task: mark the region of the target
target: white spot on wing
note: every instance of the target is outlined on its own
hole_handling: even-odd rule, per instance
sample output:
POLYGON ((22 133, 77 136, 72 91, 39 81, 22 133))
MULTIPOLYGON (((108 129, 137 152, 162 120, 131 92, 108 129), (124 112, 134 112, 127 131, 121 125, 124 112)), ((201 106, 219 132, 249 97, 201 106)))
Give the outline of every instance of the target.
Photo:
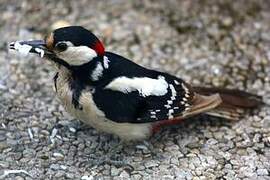
POLYGON ((109 63, 110 61, 107 56, 104 56, 103 60, 104 58, 104 65, 105 69, 108 69, 109 67, 109 63))
POLYGON ((167 109, 171 108, 171 106, 167 104, 163 106, 167 108, 167 109))
POLYGON ((166 94, 167 92, 168 85, 164 77, 160 76, 159 75, 158 79, 154 79, 146 77, 139 78, 139 77, 130 78, 124 77, 119 77, 115 79, 104 88, 109 89, 111 89, 116 91, 120 91, 124 93, 128 93, 134 91, 139 91, 140 94, 145 97, 146 96, 154 95, 157 96, 161 96, 166 94))
POLYGON ((99 62, 98 62, 95 69, 93 71, 91 75, 91 79, 94 81, 96 81, 102 76, 103 72, 103 68, 101 63, 99 62))
POLYGON ((172 97, 176 97, 177 94, 175 89, 173 85, 171 84, 169 85, 172 93, 172 97))
POLYGON ((167 107, 165 108, 170 109, 172 104, 173 104, 173 100, 177 99, 176 98, 177 93, 173 85, 171 84, 170 83, 169 87, 171 91, 172 95, 170 100, 167 100, 167 104, 164 105, 164 107, 167 107))
POLYGON ((175 80, 174 79, 174 83, 177 85, 181 84, 178 82, 180 81, 175 80))
POLYGON ((175 110, 171 109, 168 111, 168 115, 169 119, 173 118, 173 115, 174 111, 175 110))
POLYGON ((186 93, 189 93, 189 89, 186 87, 184 83, 181 84, 183 89, 184 89, 186 93))

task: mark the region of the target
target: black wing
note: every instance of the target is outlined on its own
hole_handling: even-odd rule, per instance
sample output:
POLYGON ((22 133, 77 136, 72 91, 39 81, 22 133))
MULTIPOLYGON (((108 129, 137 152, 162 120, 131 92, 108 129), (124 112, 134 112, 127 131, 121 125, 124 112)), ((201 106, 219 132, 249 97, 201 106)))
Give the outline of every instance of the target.
POLYGON ((191 99, 193 95, 188 86, 181 80, 172 76, 162 73, 169 85, 168 90, 166 94, 161 96, 153 96, 153 95, 144 97, 137 91, 133 91, 128 93, 107 89, 103 87, 97 87, 96 91, 93 94, 93 98, 98 108, 104 112, 107 118, 113 121, 123 123, 125 122, 140 123, 152 122, 170 119, 180 116, 183 112, 189 108, 191 99))
POLYGON ((108 69, 104 72, 103 77, 95 86, 96 90, 93 94, 93 99, 98 108, 104 112, 107 118, 113 121, 122 123, 126 122, 139 123, 152 122, 169 119, 179 116, 183 112, 189 107, 189 102, 191 101, 193 94, 188 85, 180 79, 165 73, 155 71, 147 69, 123 57, 113 53, 107 52, 105 54, 110 61, 108 69), (137 77, 146 77, 156 79, 160 76, 163 76, 168 83, 168 90, 166 94, 162 96, 156 96, 152 95, 148 96, 143 96, 137 91, 126 93, 105 88, 106 85, 116 78, 121 76, 130 78, 137 77))

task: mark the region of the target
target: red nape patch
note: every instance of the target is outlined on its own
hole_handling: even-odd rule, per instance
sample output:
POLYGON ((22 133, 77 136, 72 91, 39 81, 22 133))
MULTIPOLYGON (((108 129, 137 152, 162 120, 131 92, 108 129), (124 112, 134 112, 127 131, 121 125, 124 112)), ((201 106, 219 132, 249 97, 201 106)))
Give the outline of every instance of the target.
POLYGON ((97 53, 98 55, 103 56, 105 52, 105 49, 103 45, 100 41, 97 41, 94 46, 93 48, 97 53))
POLYGON ((152 127, 152 132, 153 134, 159 132, 162 127, 166 126, 175 125, 180 123, 185 119, 177 118, 173 118, 175 119, 165 120, 164 120, 154 123, 152 127))

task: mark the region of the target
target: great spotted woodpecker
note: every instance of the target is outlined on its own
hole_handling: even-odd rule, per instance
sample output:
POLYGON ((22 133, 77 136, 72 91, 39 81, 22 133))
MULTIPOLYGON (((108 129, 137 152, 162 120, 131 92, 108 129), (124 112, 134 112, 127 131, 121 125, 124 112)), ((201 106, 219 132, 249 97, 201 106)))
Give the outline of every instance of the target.
POLYGON ((179 123, 182 120, 203 113, 228 119, 237 120, 244 111, 245 108, 253 108, 261 104, 261 97, 244 92, 244 91, 213 88, 192 87, 181 79, 166 73, 153 70, 147 69, 119 55, 110 52, 106 52, 102 43, 94 34, 82 27, 78 26, 72 26, 57 29, 47 36, 44 40, 22 41, 15 42, 10 44, 10 48, 26 53, 30 52, 39 54, 55 64, 57 73, 54 78, 54 85, 56 93, 65 109, 72 115, 82 121, 99 130, 116 135, 125 140, 141 140, 149 137, 163 126, 179 123))

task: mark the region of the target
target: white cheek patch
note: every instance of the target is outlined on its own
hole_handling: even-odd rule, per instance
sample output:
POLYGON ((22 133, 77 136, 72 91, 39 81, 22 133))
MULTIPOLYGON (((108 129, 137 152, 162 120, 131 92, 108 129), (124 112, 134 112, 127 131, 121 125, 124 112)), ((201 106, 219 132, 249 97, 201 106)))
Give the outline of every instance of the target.
POLYGON ((110 90, 120 91, 124 93, 128 93, 134 91, 139 91, 140 94, 145 97, 146 96, 154 95, 157 96, 161 96, 166 94, 168 90, 168 84, 163 76, 159 76, 158 79, 154 79, 145 77, 140 78, 138 77, 133 78, 121 77, 117 78, 110 83, 104 88, 107 89, 112 89, 110 90))
POLYGON ((97 53, 92 49, 86 46, 76 46, 78 47, 72 46, 74 47, 68 47, 65 51, 57 53, 57 56, 68 63, 68 64, 73 65, 81 65, 90 62, 93 58, 97 57, 97 53))

